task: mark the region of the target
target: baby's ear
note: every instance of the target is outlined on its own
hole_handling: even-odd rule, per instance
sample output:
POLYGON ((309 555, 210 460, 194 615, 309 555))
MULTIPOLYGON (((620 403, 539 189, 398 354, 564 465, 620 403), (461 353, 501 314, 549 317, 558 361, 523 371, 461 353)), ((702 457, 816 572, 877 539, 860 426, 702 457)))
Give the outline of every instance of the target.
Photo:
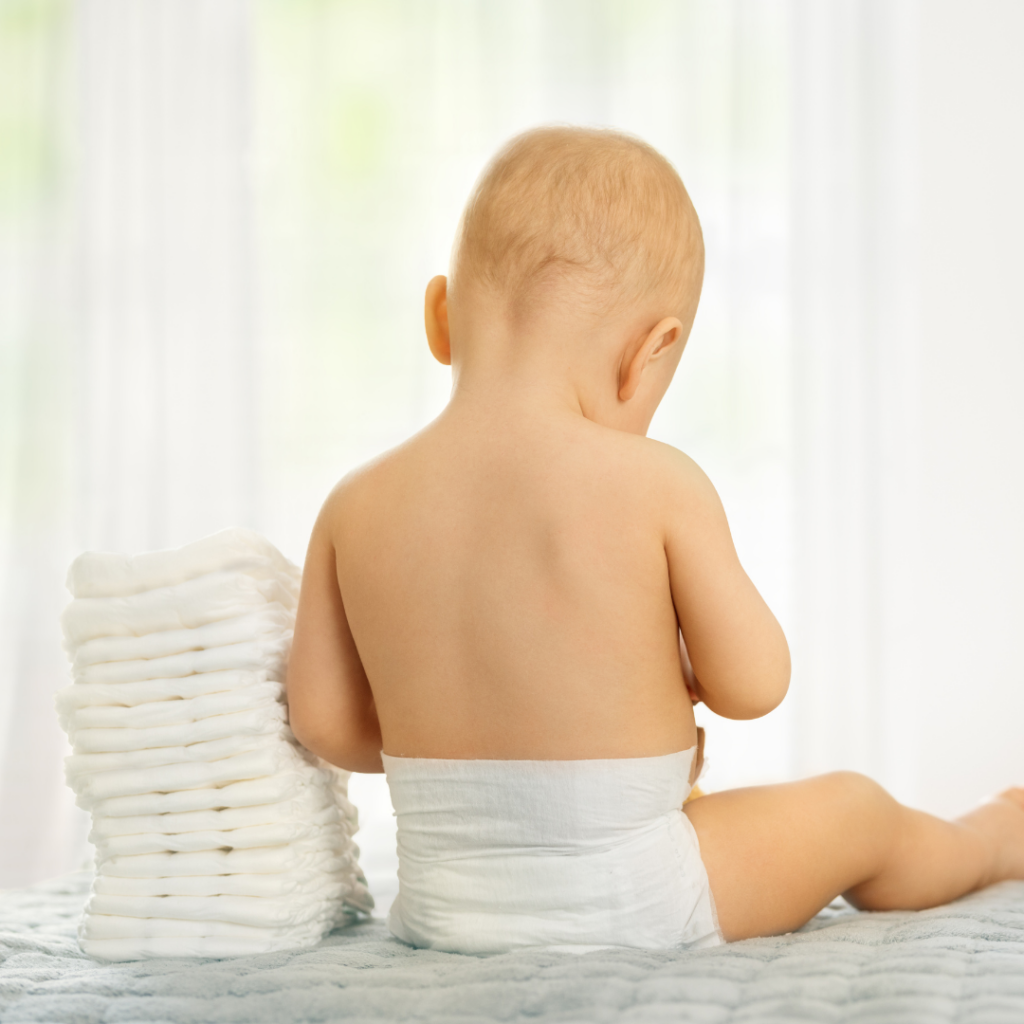
POLYGON ((619 399, 626 402, 635 395, 639 387, 643 372, 650 361, 660 358, 676 348, 684 339, 682 324, 678 317, 667 317, 658 322, 638 344, 632 343, 625 352, 620 366, 619 381, 619 399))
POLYGON ((425 325, 429 348, 434 357, 444 365, 451 365, 450 341, 447 308, 447 283, 445 275, 438 275, 431 279, 427 286, 425 297, 425 325))

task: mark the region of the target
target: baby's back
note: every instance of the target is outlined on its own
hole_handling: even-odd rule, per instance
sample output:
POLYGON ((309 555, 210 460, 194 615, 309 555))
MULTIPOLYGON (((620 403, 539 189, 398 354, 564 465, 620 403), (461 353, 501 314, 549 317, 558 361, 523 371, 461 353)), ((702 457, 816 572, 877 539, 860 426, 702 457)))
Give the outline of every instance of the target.
POLYGON ((475 417, 448 412, 414 439, 343 481, 327 507, 345 613, 373 693, 386 753, 398 756, 513 759, 568 759, 657 755, 684 749, 695 741, 694 718, 680 668, 677 628, 664 545, 665 493, 660 483, 664 448, 645 438, 604 428, 576 415, 544 420, 486 415, 475 417))

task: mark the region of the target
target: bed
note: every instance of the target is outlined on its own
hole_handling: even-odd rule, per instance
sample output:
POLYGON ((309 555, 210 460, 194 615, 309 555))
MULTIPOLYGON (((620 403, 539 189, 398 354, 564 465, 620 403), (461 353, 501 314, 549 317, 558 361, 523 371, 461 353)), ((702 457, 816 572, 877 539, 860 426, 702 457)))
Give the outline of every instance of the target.
POLYGON ((164 960, 106 965, 86 958, 76 945, 75 928, 89 882, 87 873, 77 873, 26 889, 0 894, 0 1021, 6 1024, 25 1022, 270 1022, 372 1021, 473 1022, 715 1022, 964 1022, 1020 1024, 1024 1021, 1024 882, 1005 883, 945 907, 917 913, 860 914, 840 905, 828 909, 798 933, 700 951, 597 950, 584 955, 537 951, 478 958, 410 949, 389 936, 382 921, 373 920, 334 932, 315 948, 223 960, 164 960))

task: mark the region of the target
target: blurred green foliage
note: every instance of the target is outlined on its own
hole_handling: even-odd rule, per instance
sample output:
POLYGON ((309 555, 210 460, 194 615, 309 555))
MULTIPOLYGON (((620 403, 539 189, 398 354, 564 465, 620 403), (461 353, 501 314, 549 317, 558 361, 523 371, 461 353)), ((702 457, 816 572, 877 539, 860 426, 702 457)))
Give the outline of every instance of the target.
POLYGON ((63 42, 68 13, 68 0, 0 0, 0 216, 10 216, 55 194, 63 163, 59 135, 60 118, 56 114, 58 80, 61 70, 55 56, 63 42))

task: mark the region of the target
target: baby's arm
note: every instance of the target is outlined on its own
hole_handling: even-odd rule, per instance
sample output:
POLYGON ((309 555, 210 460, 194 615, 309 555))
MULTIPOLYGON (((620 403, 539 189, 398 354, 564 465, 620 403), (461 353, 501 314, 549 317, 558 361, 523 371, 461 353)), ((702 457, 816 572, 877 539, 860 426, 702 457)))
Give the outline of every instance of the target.
POLYGON ((692 691, 715 713, 733 719, 756 718, 768 713, 779 704, 787 692, 790 674, 789 649, 780 626, 740 564, 719 497, 705 474, 686 456, 672 450, 676 462, 669 480, 669 511, 665 540, 672 596, 693 671, 692 691))
POLYGON ((287 685, 290 725, 300 743, 331 763, 348 770, 369 773, 382 772, 380 728, 370 687, 350 630, 338 582, 334 544, 330 524, 330 499, 314 525, 303 575, 292 648, 288 666, 287 685))

